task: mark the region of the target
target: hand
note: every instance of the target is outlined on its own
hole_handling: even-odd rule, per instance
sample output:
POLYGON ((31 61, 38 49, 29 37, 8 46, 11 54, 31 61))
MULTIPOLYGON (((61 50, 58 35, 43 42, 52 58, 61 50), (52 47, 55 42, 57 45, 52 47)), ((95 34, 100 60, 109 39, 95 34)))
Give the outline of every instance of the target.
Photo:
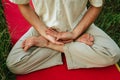
POLYGON ((73 34, 72 32, 59 32, 53 29, 50 28, 46 30, 46 34, 47 34, 56 38, 57 42, 58 41, 60 40, 61 41, 66 41, 73 40, 74 35, 73 34))
POLYGON ((50 35, 46 35, 46 39, 55 44, 60 44, 58 45, 65 44, 63 42, 59 41, 56 40, 56 38, 50 35))

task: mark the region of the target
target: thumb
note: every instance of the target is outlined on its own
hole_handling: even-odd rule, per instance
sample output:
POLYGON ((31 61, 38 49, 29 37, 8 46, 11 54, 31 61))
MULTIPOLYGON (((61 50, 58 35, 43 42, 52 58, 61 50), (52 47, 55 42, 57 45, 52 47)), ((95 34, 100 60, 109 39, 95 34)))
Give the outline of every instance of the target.
POLYGON ((63 42, 55 41, 55 44, 59 44, 60 45, 65 44, 63 42))
POLYGON ((62 40, 62 37, 58 35, 56 38, 56 41, 60 40, 61 38, 62 40))
POLYGON ((57 41, 61 38, 57 37, 56 40, 57 41))

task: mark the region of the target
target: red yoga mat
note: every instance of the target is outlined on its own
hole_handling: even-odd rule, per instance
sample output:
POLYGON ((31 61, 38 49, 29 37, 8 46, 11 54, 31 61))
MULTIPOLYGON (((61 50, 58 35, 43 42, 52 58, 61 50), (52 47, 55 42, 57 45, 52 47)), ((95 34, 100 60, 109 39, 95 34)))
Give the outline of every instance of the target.
MULTIPOLYGON (((67 70, 67 67, 66 62, 64 57, 63 55, 63 60, 64 64, 59 66, 52 67, 47 69, 41 70, 24 75, 16 75, 16 80, 120 80, 120 73, 116 67, 115 65, 103 68, 99 68, 85 69, 69 70, 67 70)), ((12 43, 15 44, 18 39, 30 28, 30 24, 26 21, 20 13, 18 9, 17 5, 14 4, 9 2, 8 0, 2 0, 2 2, 4 6, 4 11, 7 23, 8 23, 8 28, 10 32, 12 43)))

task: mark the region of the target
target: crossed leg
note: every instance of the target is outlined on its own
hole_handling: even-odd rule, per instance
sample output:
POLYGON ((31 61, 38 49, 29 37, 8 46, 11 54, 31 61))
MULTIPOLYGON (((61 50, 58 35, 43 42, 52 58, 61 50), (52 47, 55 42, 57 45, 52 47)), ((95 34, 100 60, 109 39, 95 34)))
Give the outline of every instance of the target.
MULTIPOLYGON (((69 69, 78 68, 99 67, 103 67, 108 66, 114 64, 118 61, 119 58, 116 56, 119 56, 118 52, 116 52, 120 50, 114 51, 115 53, 114 55, 112 51, 110 50, 113 49, 109 46, 105 47, 107 46, 100 46, 102 45, 97 43, 100 43, 97 41, 103 40, 103 42, 106 42, 107 39, 108 43, 110 41, 109 45, 113 45, 113 41, 111 41, 111 39, 104 38, 99 36, 95 36, 95 38, 99 37, 98 38, 94 43, 94 37, 87 33, 84 34, 78 38, 75 42, 68 44, 70 43, 60 45, 54 44, 48 41, 44 38, 42 36, 36 37, 32 40, 31 39, 32 37, 25 41, 24 43, 25 45, 24 44, 25 48, 27 45, 27 43, 31 43, 29 41, 30 39, 33 43, 30 45, 32 46, 45 47, 61 52, 65 54, 67 62, 68 68, 69 69), (35 38, 36 42, 34 42, 34 40, 35 38)), ((104 44, 109 44, 107 43, 106 43, 104 44)), ((29 48, 29 47, 27 48, 28 50, 29 48)), ((117 48, 115 45, 114 46, 117 48)))
POLYGON ((80 37, 74 42, 65 44, 63 45, 57 45, 49 42, 44 38, 40 36, 39 37, 35 37, 35 34, 32 28, 30 32, 29 30, 16 44, 11 51, 7 59, 7 65, 9 69, 13 72, 17 74, 24 74, 32 72, 38 70, 47 68, 53 66, 62 64, 60 51, 65 53, 68 69, 86 68, 95 67, 103 67, 111 65, 115 63, 119 60, 120 55, 120 51, 119 47, 115 44, 113 40, 112 40, 102 31, 94 27, 91 27, 87 33, 93 34, 94 38, 91 36, 90 36, 87 34, 80 37), (31 46, 38 46, 33 50, 32 48, 34 48, 31 46), (88 46, 89 43, 91 43, 94 45, 90 46, 90 45, 88 46), (21 48, 21 44, 24 44, 22 45, 23 49, 22 48, 21 48), (22 49, 26 50, 26 52, 22 50, 22 49), (30 36, 34 36, 34 37, 30 37, 30 36), (94 40, 95 37, 95 42, 94 40), (94 41, 94 44, 93 43, 94 41), (44 48, 41 48, 42 47, 44 48))
MULTIPOLYGON (((63 51, 62 47, 65 45, 60 45, 54 44, 48 41, 43 37, 42 36, 36 37, 37 36, 33 36, 28 38, 23 42, 22 46, 25 51, 27 51, 30 47, 34 46, 43 47, 47 47, 58 51, 63 52, 63 51)), ((84 43, 90 46, 92 46, 94 42, 94 37, 91 35, 87 33, 84 34, 77 39, 75 41, 84 43)))

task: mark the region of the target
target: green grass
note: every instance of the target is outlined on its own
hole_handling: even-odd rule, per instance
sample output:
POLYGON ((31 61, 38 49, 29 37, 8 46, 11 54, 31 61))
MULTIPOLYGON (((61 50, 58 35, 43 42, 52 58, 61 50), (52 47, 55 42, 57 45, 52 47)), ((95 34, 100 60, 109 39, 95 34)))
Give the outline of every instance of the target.
POLYGON ((9 52, 11 48, 10 39, 10 37, 8 31, 7 26, 3 13, 3 8, 1 4, 1 0, 0 1, 0 80, 15 80, 15 76, 7 69, 6 64, 6 59, 9 52))
MULTIPOLYGON (((120 48, 120 0, 105 0, 105 3, 102 11, 100 15, 96 21, 95 24, 98 26, 108 34, 118 45, 120 48)), ((120 67, 120 60, 118 63, 120 67)))
POLYGON ((109 35, 112 37, 112 40, 113 38, 120 48, 120 0, 106 0, 106 2, 105 2, 103 10, 98 18, 95 23, 109 35))
MULTIPOLYGON (((98 26, 102 29, 115 40, 115 41, 119 46, 120 48, 120 13, 119 15, 120 11, 120 0, 106 0, 106 2, 105 2, 103 10, 98 18, 95 23, 98 26)), ((7 69, 6 64, 6 59, 9 52, 11 48, 10 39, 10 37, 8 31, 7 26, 3 13, 3 8, 1 4, 1 0, 0 1, 0 80, 15 80, 15 76, 7 69)), ((120 66, 120 63, 119 64, 120 66)))

